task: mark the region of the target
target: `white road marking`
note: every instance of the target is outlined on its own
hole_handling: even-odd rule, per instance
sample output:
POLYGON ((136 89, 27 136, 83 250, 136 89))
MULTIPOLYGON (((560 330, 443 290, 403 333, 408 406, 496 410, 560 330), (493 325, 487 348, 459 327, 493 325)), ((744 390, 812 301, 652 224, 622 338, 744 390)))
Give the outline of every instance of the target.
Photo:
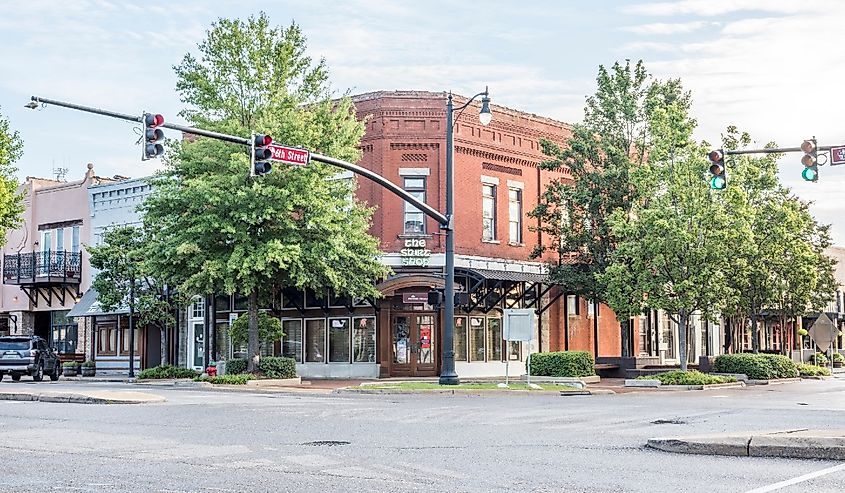
POLYGON ((832 467, 820 470, 783 481, 766 486, 751 490, 745 493, 764 493, 774 491, 812 479, 830 474, 841 470, 845 470, 845 463, 832 467))

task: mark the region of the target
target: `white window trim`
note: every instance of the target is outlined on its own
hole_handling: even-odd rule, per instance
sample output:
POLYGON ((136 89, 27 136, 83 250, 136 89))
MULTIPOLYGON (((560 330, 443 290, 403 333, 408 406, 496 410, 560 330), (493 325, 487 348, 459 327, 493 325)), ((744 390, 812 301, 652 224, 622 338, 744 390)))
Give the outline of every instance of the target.
MULTIPOLYGON (((284 322, 289 321, 300 321, 300 361, 296 362, 296 364, 300 364, 304 363, 305 357, 305 341, 304 343, 305 335, 305 322, 303 318, 299 317, 282 317, 281 320, 282 326, 284 329, 284 322)), ((280 339, 281 347, 281 353, 284 354, 284 343, 285 335, 280 339)))
POLYGON ((399 167, 399 175, 404 177, 405 176, 430 176, 431 171, 430 168, 403 168, 399 167))
POLYGON ((483 175, 481 175, 480 180, 482 184, 490 185, 494 185, 498 186, 500 181, 498 177, 494 177, 483 175))
POLYGON ((334 317, 327 317, 326 330, 326 344, 327 348, 326 353, 325 363, 335 365, 346 365, 351 364, 352 356, 352 326, 351 317, 336 316, 334 317), (332 326, 332 320, 345 320, 347 323, 347 327, 348 331, 347 340, 349 353, 348 354, 347 361, 330 361, 330 350, 331 348, 330 333, 332 326))
POLYGON ((507 187, 515 189, 524 190, 525 187, 524 182, 511 180, 507 180, 507 187))

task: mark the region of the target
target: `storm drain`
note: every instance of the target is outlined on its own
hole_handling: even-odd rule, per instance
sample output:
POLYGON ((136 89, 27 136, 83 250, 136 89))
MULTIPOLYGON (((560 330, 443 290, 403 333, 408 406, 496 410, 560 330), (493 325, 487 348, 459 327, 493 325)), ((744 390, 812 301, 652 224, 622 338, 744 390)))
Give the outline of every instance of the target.
POLYGON ((301 445, 308 446, 325 446, 329 447, 338 446, 348 445, 351 443, 347 441, 325 440, 321 440, 323 441, 318 441, 306 442, 301 445))
POLYGON ((665 424, 688 424, 684 421, 679 419, 658 419, 651 422, 653 424, 658 424, 656 425, 665 424))

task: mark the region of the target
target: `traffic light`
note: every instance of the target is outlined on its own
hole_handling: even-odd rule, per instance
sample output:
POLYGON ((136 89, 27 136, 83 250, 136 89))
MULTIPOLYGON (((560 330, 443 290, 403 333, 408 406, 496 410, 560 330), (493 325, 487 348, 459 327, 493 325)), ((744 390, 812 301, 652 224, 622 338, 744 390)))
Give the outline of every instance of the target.
POLYGON ((273 152, 268 147, 272 142, 272 136, 261 134, 253 134, 251 158, 251 176, 260 176, 268 173, 272 171, 272 167, 270 161, 273 152))
POLYGON ((154 114, 144 113, 142 118, 143 130, 142 161, 153 159, 163 154, 164 150, 163 144, 164 136, 163 129, 157 128, 164 124, 164 117, 159 114, 154 114))
POLYGON ((711 164, 709 170, 711 177, 709 183, 710 188, 716 190, 721 190, 725 189, 727 184, 726 177, 725 155, 722 149, 712 151, 708 154, 708 158, 711 164))
POLYGON ((805 167, 802 173, 802 178, 807 181, 817 182, 818 178, 817 142, 815 138, 804 141, 800 148, 804 152, 804 156, 801 158, 801 162, 805 167))

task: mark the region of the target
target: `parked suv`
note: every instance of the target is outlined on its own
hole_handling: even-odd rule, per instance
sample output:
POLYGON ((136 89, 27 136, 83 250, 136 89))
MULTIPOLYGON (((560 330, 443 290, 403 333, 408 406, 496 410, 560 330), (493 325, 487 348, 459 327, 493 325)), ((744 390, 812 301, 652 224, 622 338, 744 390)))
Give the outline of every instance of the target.
POLYGON ((11 375, 12 380, 19 381, 24 374, 29 375, 36 381, 41 381, 46 373, 52 381, 58 380, 62 372, 60 360, 55 352, 48 345, 43 338, 36 336, 1 336, 0 341, 0 381, 7 374, 11 375))

